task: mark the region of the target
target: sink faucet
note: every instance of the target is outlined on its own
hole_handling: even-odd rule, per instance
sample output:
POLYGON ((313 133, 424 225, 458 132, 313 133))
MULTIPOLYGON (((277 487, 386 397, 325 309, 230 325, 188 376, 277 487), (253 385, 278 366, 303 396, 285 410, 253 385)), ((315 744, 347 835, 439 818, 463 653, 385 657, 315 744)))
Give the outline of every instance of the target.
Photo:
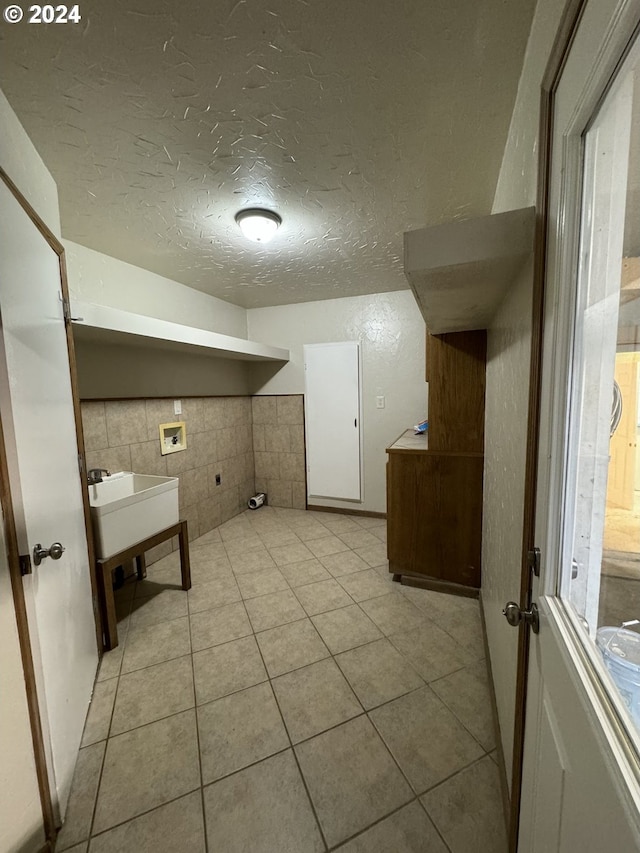
POLYGON ((111 476, 110 471, 106 469, 102 468, 94 468, 89 470, 87 476, 89 485, 92 485, 103 482, 103 478, 102 476, 103 472, 106 476, 111 476))

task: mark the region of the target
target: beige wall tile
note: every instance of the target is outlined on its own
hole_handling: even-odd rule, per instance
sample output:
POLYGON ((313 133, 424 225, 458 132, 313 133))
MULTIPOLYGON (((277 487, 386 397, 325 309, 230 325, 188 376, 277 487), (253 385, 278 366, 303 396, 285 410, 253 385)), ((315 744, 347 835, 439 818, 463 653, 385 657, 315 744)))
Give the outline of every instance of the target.
POLYGON ((222 428, 217 431, 217 453, 218 459, 227 459, 236 455, 237 451, 236 430, 235 428, 222 428))
POLYGON ((258 424, 277 424, 277 415, 276 398, 273 396, 268 396, 262 397, 258 396, 252 398, 253 423, 258 424))
POLYGON ((179 475, 179 500, 181 508, 194 505, 205 499, 209 495, 207 473, 206 469, 192 469, 179 475))
POLYGON ((161 455, 160 450, 160 443, 158 439, 157 441, 148 441, 137 444, 132 444, 130 448, 132 470, 137 473, 163 476, 167 476, 167 457, 161 455))
POLYGON ((216 430, 225 427, 225 398, 204 398, 203 403, 203 408, 204 430, 216 430))
POLYGON ((224 404, 225 425, 238 425, 250 423, 251 419, 251 409, 247 410, 246 398, 240 397, 226 397, 224 404))
MULTIPOLYGON (((172 415, 176 421, 185 421, 188 434, 189 433, 195 434, 204 431, 204 398, 187 398, 181 399, 182 415, 172 415)), ((170 402, 173 410, 173 399, 170 402)))
POLYGON ((290 434, 288 425, 280 425, 272 426, 270 425, 265 427, 265 450, 271 452, 291 452, 290 434))
POLYGON ((81 402, 81 410, 85 450, 87 451, 100 450, 108 447, 108 442, 106 425, 105 406, 104 402, 88 402, 81 402))
POLYGON ((292 507, 295 509, 299 509, 303 510, 306 509, 307 498, 306 491, 306 482, 292 482, 292 507))
POLYGON ((266 446, 265 432, 266 428, 265 425, 259 424, 253 424, 253 451, 266 451, 266 446))
POLYGON ((188 447, 193 452, 193 467, 204 467, 215 462, 217 458, 217 450, 216 433, 212 430, 193 434, 190 439, 187 439, 188 447))
POLYGON ((174 413, 173 404, 173 400, 165 399, 147 399, 145 403, 147 434, 148 440, 159 440, 159 426, 163 423, 171 423, 180 419, 174 413))
POLYGON ((198 510, 198 505, 195 503, 180 509, 180 519, 186 519, 188 524, 188 535, 189 541, 192 541, 200 536, 198 510))
POLYGON ((87 470, 94 468, 106 468, 112 473, 132 470, 131 455, 129 446, 123 446, 119 447, 114 447, 102 450, 87 452, 86 457, 87 470))
POLYGON ((292 507, 292 485, 291 481, 287 481, 276 479, 269 479, 267 491, 269 505, 283 507, 292 507))
POLYGON ((175 549, 172 540, 169 540, 158 545, 146 552, 145 556, 147 565, 149 565, 169 555, 175 549))
POLYGON ((305 478, 305 467, 303 454, 299 453, 282 453, 279 455, 280 477, 284 480, 289 480, 293 481, 304 482, 305 478))
POLYGON ((277 405, 277 420, 278 424, 303 424, 304 420, 303 415, 303 399, 302 395, 290 395, 288 396, 280 396, 276 397, 277 405))
POLYGON ((221 510, 219 497, 216 495, 207 498, 197 504, 198 519, 199 527, 199 535, 201 536, 218 526, 221 522, 221 510))
POLYGON ((289 425, 290 445, 290 451, 304 453, 305 451, 305 445, 304 424, 299 424, 297 425, 289 425))
POLYGON ((261 478, 268 478, 279 479, 279 456, 277 453, 259 452, 254 453, 255 465, 255 476, 261 478))
POLYGON ((240 509, 240 504, 238 496, 238 491, 237 487, 234 487, 221 494, 220 499, 221 518, 223 522, 228 520, 238 514, 240 509))
POLYGON ((186 449, 173 452, 165 455, 167 466, 167 471, 169 476, 177 476, 188 470, 195 468, 195 453, 190 444, 189 438, 187 435, 187 445, 186 449))
POLYGON ((105 403, 105 412, 108 442, 110 447, 114 447, 147 441, 147 432, 146 409, 144 400, 128 400, 126 401, 109 401, 105 403))

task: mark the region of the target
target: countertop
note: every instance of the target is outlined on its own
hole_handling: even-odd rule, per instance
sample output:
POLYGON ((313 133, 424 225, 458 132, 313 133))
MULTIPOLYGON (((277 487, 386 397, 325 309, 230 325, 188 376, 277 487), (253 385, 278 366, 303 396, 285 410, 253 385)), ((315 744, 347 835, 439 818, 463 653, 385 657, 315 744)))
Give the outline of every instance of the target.
POLYGON ((428 448, 428 434, 427 432, 416 435, 414 429, 408 429, 397 438, 395 442, 388 447, 386 451, 397 450, 426 451, 428 448))

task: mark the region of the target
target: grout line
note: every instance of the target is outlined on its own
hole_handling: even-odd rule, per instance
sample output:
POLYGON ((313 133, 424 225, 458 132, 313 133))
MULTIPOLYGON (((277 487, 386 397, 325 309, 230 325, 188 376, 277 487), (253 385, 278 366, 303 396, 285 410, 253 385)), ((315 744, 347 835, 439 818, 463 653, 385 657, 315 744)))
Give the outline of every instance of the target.
POLYGON ((196 688, 196 680, 193 654, 194 656, 191 622, 190 616, 188 620, 190 652, 189 655, 191 664, 193 696, 194 706, 194 717, 196 740, 200 778, 200 793, 205 851, 209 850, 207 831, 207 824, 204 797, 204 789, 201 748, 200 742, 199 723, 196 688))
MULTIPOLYGON (((370 717, 370 713, 395 701, 420 690, 426 686, 430 687, 432 694, 441 701, 446 708, 450 711, 465 729, 467 731, 466 727, 463 722, 459 719, 454 710, 450 708, 444 700, 440 698, 432 687, 430 682, 426 682, 418 687, 400 694, 370 709, 365 709, 360 713, 331 727, 302 740, 294 745, 292 741, 291 736, 273 685, 275 679, 313 665, 321 661, 313 661, 294 668, 276 676, 271 676, 266 665, 259 643, 257 641, 257 635, 277 628, 284 627, 306 619, 312 624, 321 641, 326 645, 311 616, 305 612, 304 616, 298 619, 258 631, 255 630, 248 615, 247 610, 246 602, 250 600, 256 600, 275 593, 262 593, 260 596, 254 596, 249 599, 242 597, 239 602, 231 602, 234 603, 241 603, 249 621, 252 633, 247 635, 243 638, 235 638, 224 643, 219 643, 197 651, 206 651, 212 648, 218 648, 240 639, 244 639, 249 636, 253 636, 256 645, 266 673, 266 679, 248 687, 244 687, 203 703, 197 704, 195 693, 195 673, 193 657, 195 653, 193 649, 190 617, 196 614, 192 614, 189 605, 187 614, 189 634, 191 650, 189 654, 191 661, 192 670, 194 685, 194 704, 193 708, 195 717, 198 757, 200 768, 200 789, 202 800, 202 810, 205 839, 205 844, 208 850, 206 815, 204 808, 204 788, 230 777, 285 751, 291 749, 310 804, 325 846, 325 850, 329 849, 325 836, 323 831, 301 767, 298 758, 296 751, 297 747, 313 739, 321 736, 362 716, 366 716, 378 736, 400 772, 403 778, 405 778, 412 792, 414 789, 387 744, 370 717), (198 709, 203 706, 223 699, 264 683, 269 683, 271 691, 275 701, 289 742, 289 746, 270 755, 260 759, 218 779, 211 783, 204 784, 202 772, 202 760, 200 748, 200 741, 198 723, 198 709)), ((337 845, 330 849, 333 850, 349 841, 353 838, 360 836, 371 828, 399 811, 412 802, 417 801, 426 814, 448 850, 450 849, 424 806, 420 801, 420 797, 448 781, 450 779, 487 757, 489 753, 477 740, 470 731, 470 736, 477 742, 482 749, 484 754, 480 757, 474 760, 464 767, 459 769, 427 790, 419 794, 415 794, 413 798, 387 814, 383 816, 348 839, 344 839, 337 845)), ((351 683, 340 667, 337 660, 337 656, 367 645, 371 645, 384 639, 394 648, 413 669, 415 669, 405 656, 394 645, 390 635, 385 634, 375 621, 367 613, 361 605, 367 601, 374 600, 382 596, 374 596, 369 599, 365 599, 361 602, 352 601, 358 606, 360 610, 378 629, 381 633, 380 637, 368 641, 334 654, 331 650, 327 648, 328 656, 319 660, 326 660, 331 659, 338 668, 338 670, 359 705, 363 706, 351 683)), ((102 777, 108 743, 112 737, 117 737, 120 735, 111 735, 111 730, 120 684, 120 678, 124 675, 132 675, 137 672, 178 659, 187 655, 182 655, 142 667, 129 673, 122 673, 122 665, 126 648, 124 648, 118 673, 110 679, 105 679, 102 681, 117 679, 116 691, 112 708, 105 748, 99 776, 97 791, 94 803, 91 825, 91 832, 92 832, 100 789, 102 782, 102 777)), ((285 576, 280 566, 276 564, 276 570, 282 574, 287 584, 286 588, 282 590, 276 590, 275 595, 279 592, 286 592, 291 591, 298 602, 302 605, 296 591, 299 587, 293 587, 285 576)), ((159 718, 132 728, 120 733, 125 734, 138 728, 141 728, 152 723, 184 712, 192 708, 187 708, 159 718)), ((349 598, 352 598, 342 585, 339 578, 348 578, 356 572, 336 577, 332 575, 331 579, 335 581, 349 598)), ((433 622, 430 617, 414 604, 407 596, 403 596, 405 600, 409 600, 422 618, 429 622, 433 622)), ((133 609, 133 604, 137 601, 142 601, 146 598, 154 597, 156 596, 141 596, 137 597, 134 593, 130 600, 129 615, 133 609)), ((125 646, 131 634, 130 621, 128 620, 127 628, 123 633, 121 643, 125 646)), ((435 682, 448 677, 455 672, 459 672, 467 668, 468 664, 461 667, 434 680, 435 682)), ((163 620, 159 622, 141 626, 142 629, 166 622, 171 622, 184 617, 175 617, 175 619, 163 620)), ((322 538, 326 535, 339 536, 338 534, 326 527, 327 533, 318 535, 318 539, 322 538)), ((460 645, 456 639, 437 623, 434 623, 449 636, 456 645, 460 645)), ((201 613, 210 612, 214 612, 226 605, 218 605, 220 606, 197 612, 201 613)), ((224 545, 224 541, 222 539, 203 544, 203 546, 220 544, 224 545)), ((351 606, 351 603, 337 608, 333 608, 323 612, 327 613, 342 609, 351 606)), ((366 565, 359 571, 370 571, 380 567, 373 567, 366 565)), ((173 802, 193 792, 189 792, 186 794, 183 793, 168 802, 173 802)), ((168 803, 163 803, 141 814, 146 814, 168 803)), ((237 586, 237 577, 234 571, 230 564, 233 579, 237 586)), ((315 583, 320 583, 323 581, 312 581, 311 583, 301 584, 302 587, 311 585, 315 583)), ((247 515, 247 510, 245 513, 241 513, 234 518, 242 519, 242 517, 247 515)), ((346 551, 338 553, 356 552, 353 549, 347 547, 346 551)), ((286 511, 278 514, 282 519, 286 518, 286 511)), ((124 824, 139 817, 142 815, 136 815, 128 821, 123 821, 124 824)), ((262 545, 270 555, 270 550, 263 541, 262 545)), ((260 531, 254 530, 259 539, 261 539, 260 531)), ((264 530, 265 535, 272 533, 274 531, 264 530)), ((389 592, 383 594, 390 594, 396 591, 390 588, 389 592)), ((217 580, 224 580, 221 578, 217 578, 210 582, 214 583, 217 580)), ((295 528, 289 528, 295 536, 295 528)), ((320 560, 314 554, 313 559, 320 560)), ((320 616, 324 614, 314 614, 314 616, 320 616)), ((134 627, 133 631, 134 637, 136 629, 134 627)), ((105 832, 115 827, 109 827, 105 832)), ((417 672, 421 679, 424 678, 417 672)), ((234 555, 241 558, 242 555, 234 555)), ((257 572, 263 571, 258 568, 257 572)), ((225 553, 228 553, 225 546, 225 553)), ((88 746, 93 746, 97 744, 92 744, 88 746)), ((280 546, 271 546, 273 548, 280 546)), ((300 540, 305 544, 304 540, 300 540)), ((251 553, 250 549, 247 553, 251 553)), ((90 835, 90 839, 94 836, 90 835)), ((402 590, 398 592, 401 594, 402 590)))

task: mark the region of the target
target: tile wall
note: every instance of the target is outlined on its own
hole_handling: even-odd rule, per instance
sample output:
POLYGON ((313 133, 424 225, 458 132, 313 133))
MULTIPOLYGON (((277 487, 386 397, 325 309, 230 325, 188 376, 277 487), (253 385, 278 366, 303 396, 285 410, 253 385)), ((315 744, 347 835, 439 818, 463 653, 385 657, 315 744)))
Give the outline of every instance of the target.
MULTIPOLYGON (((100 402, 86 401, 81 403, 87 466, 166 476, 177 476, 179 480, 180 515, 188 521, 190 539, 195 539, 246 508, 248 499, 255 494, 251 397, 198 397, 182 399, 182 415, 174 414, 174 399, 121 400, 100 402), (160 452, 159 424, 184 420, 186 426, 187 446, 185 450, 163 456, 160 452), (216 485, 216 473, 221 475, 221 485, 216 485)), ((161 545, 146 556, 151 563, 177 546, 175 542, 161 545)))
POLYGON ((298 395, 252 396, 253 428, 253 446, 255 462, 255 480, 256 490, 267 494, 268 503, 273 506, 306 509, 306 478, 303 395, 298 395))
MULTIPOLYGON (((194 397, 182 399, 182 415, 174 415, 174 399, 156 398, 131 400, 85 401, 81 403, 87 467, 179 477, 180 516, 188 521, 190 539, 195 539, 247 508, 247 500, 258 491, 266 492, 270 505, 305 509, 306 501, 303 395, 261 397, 194 397), (162 456, 160 452, 159 424, 184 420, 186 425, 187 445, 186 450, 162 456), (221 485, 215 485, 216 473, 221 475, 221 485)), ((177 541, 164 543, 146 555, 150 563, 177 548, 177 541)))

